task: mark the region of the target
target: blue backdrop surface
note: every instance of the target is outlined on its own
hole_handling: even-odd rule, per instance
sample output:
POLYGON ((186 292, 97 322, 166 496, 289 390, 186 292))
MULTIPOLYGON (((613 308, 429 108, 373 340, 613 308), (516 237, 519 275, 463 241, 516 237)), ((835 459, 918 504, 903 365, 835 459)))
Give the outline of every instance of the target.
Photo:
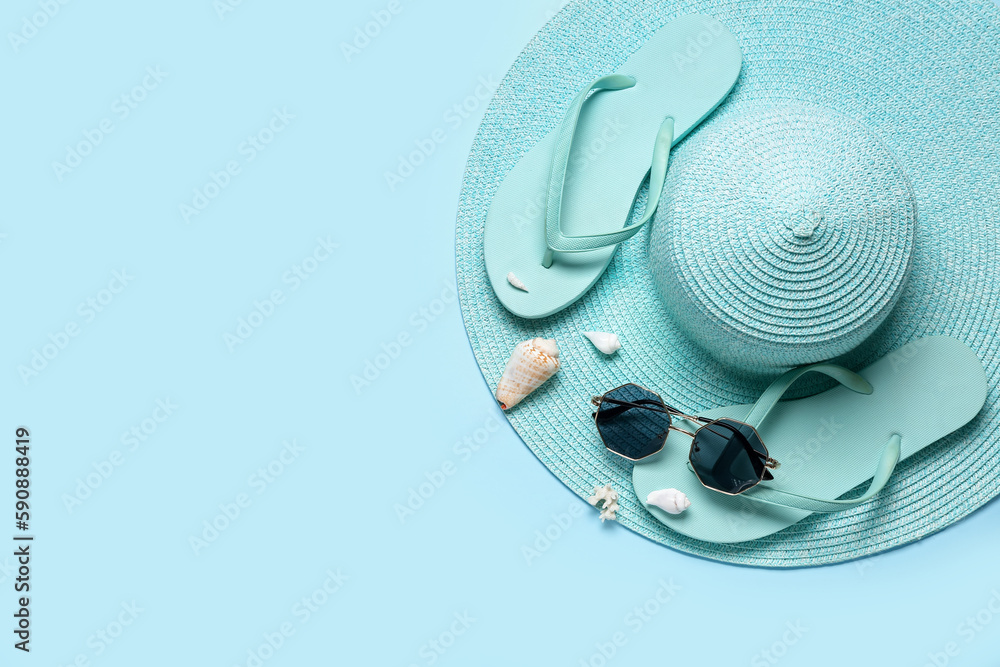
POLYGON ((7 630, 0 664, 89 665, 573 665, 995 665, 1000 649, 1000 573, 994 564, 1000 506, 995 502, 928 540, 870 559, 819 569, 772 571, 724 565, 677 553, 605 523, 536 461, 496 409, 467 343, 454 291, 454 219, 466 155, 493 90, 522 47, 563 4, 558 0, 516 0, 499 4, 389 0, 342 3, 199 0, 143 5, 121 1, 13 0, 2 11, 7 130, 2 141, 5 214, 0 222, 4 351, 0 508, 9 521, 0 531, 0 607, 13 630, 20 598, 14 535, 35 537, 30 546, 30 654, 14 649, 15 635, 7 630), (15 428, 30 430, 30 521, 26 531, 15 527, 15 428))

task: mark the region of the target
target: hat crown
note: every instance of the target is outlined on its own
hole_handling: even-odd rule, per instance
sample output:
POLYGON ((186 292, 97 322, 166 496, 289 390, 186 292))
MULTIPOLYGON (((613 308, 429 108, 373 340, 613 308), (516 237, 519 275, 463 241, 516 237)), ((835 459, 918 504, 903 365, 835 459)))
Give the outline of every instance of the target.
POLYGON ((821 107, 797 105, 732 111, 710 121, 675 150, 649 245, 654 279, 669 312, 685 332, 716 358, 739 368, 766 372, 836 357, 858 347, 883 321, 897 301, 910 269, 917 210, 909 181, 898 160, 873 130, 840 114, 821 107))
POLYGON ((821 207, 817 206, 804 208, 785 222, 786 227, 793 232, 793 241, 803 243, 811 242, 814 238, 814 234, 823 220, 823 212, 821 207))

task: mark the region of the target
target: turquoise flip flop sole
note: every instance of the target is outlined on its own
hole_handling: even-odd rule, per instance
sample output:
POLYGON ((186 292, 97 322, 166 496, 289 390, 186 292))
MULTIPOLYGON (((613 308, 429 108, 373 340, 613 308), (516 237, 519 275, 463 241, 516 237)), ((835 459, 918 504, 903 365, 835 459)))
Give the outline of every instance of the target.
MULTIPOLYGON (((626 225, 641 186, 649 170, 654 141, 666 116, 674 119, 674 144, 680 141, 721 103, 738 79, 743 55, 733 34, 714 18, 695 14, 678 18, 660 29, 616 71, 638 81, 631 89, 594 92, 581 110, 570 154, 562 203, 562 230, 571 237, 612 232, 626 225)), ((615 252, 616 246, 576 253, 557 252, 550 268, 542 267, 546 249, 546 206, 550 173, 559 128, 555 129, 525 154, 504 179, 490 205, 484 232, 484 257, 490 283, 500 301, 512 314, 531 319, 546 317, 567 308, 587 292, 602 275, 615 252), (517 289, 508 282, 507 274, 514 273, 528 291, 517 289)))
MULTIPOLYGON (((858 373, 875 388, 871 395, 860 394, 841 386, 807 398, 779 403, 758 430, 771 456, 781 463, 768 487, 795 494, 837 499, 871 478, 887 441, 895 434, 901 435, 901 461, 968 423, 983 407, 987 393, 987 378, 981 361, 969 347, 954 338, 938 336, 918 339, 885 356, 858 373)), ((633 467, 633 487, 640 503, 644 504, 650 491, 674 487, 687 495, 692 505, 680 515, 669 514, 657 507, 646 505, 646 509, 666 527, 693 538, 716 543, 742 542, 768 536, 803 519, 812 512, 766 504, 741 496, 728 496, 703 487, 688 466, 689 436, 672 431, 662 452, 633 467)), ((740 405, 704 411, 698 417, 745 419, 753 405, 740 405)), ((889 488, 868 502, 873 506, 888 501, 889 488)), ((928 489, 928 502, 933 502, 933 489, 928 489)))

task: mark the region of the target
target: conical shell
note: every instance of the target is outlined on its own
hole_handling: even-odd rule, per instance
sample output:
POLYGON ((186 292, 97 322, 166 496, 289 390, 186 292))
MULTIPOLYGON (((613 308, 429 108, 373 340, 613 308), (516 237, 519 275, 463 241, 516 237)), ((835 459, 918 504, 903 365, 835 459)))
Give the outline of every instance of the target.
POLYGON ((656 506, 671 514, 679 514, 686 510, 691 505, 690 501, 685 494, 676 489, 672 488, 654 491, 648 494, 646 504, 656 506))
POLYGON ((600 351, 605 354, 611 355, 621 348, 620 338, 615 334, 603 332, 582 332, 594 345, 600 351))
POLYGON ((496 391, 495 395, 504 410, 512 408, 556 373, 559 367, 559 351, 554 339, 535 338, 521 343, 516 347, 508 361, 496 391))

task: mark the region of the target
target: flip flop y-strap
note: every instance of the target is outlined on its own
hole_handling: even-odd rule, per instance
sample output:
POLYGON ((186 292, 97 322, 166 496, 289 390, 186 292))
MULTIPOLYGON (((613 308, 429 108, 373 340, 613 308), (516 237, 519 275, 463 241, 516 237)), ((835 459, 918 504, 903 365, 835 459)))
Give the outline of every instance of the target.
MULTIPOLYGON (((743 493, 742 497, 769 504, 817 512, 837 512, 857 506, 870 500, 880 492, 887 483, 901 455, 901 437, 895 433, 885 446, 871 483, 865 493, 861 497, 845 500, 821 499, 782 491, 760 484, 743 493)), ((871 394, 873 389, 870 383, 859 375, 843 367, 833 364, 822 363, 791 370, 775 380, 761 396, 744 421, 757 429, 783 395, 798 378, 808 372, 820 372, 833 378, 850 389, 859 393, 871 394)))
POLYGON ((542 262, 546 269, 552 265, 554 252, 583 252, 615 245, 634 236, 652 216, 657 207, 662 189, 674 136, 674 121, 672 117, 665 118, 656 135, 650 172, 650 188, 644 213, 640 221, 618 231, 600 234, 579 236, 568 236, 561 231, 561 209, 567 169, 573 140, 581 111, 592 90, 623 90, 635 86, 637 82, 634 77, 618 74, 600 77, 576 96, 562 122, 554 150, 548 189, 545 230, 547 249, 542 262))

